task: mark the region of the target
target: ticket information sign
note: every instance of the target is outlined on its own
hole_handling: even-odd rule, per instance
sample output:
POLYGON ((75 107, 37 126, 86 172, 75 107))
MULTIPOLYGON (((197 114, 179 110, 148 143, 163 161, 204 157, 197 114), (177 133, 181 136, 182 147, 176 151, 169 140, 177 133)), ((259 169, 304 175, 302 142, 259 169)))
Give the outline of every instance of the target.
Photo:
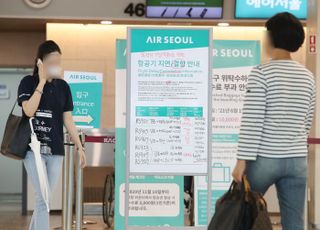
MULTIPOLYGON (((129 224, 136 226, 173 226, 177 227, 184 226, 184 201, 183 176, 131 176, 129 181, 130 187, 131 200, 129 206, 129 224)), ((116 47, 116 89, 115 93, 116 97, 115 103, 116 113, 115 128, 116 137, 115 160, 115 202, 114 225, 114 229, 119 230, 125 230, 125 195, 126 167, 126 83, 127 79, 126 50, 126 40, 117 40, 116 47)))
MULTIPOLYGON (((216 201, 228 190, 232 180, 232 171, 236 163, 236 158, 240 127, 242 113, 243 101, 245 94, 248 77, 253 67, 260 63, 260 45, 259 41, 241 40, 213 40, 213 48, 212 95, 212 188, 212 213, 214 213, 216 201)), ((208 195, 207 191, 208 181, 206 177, 195 177, 194 187, 195 207, 195 226, 205 226, 207 223, 207 211, 208 195)))
POLYGON ((127 119, 129 151, 130 172, 139 174, 159 174, 176 175, 180 174, 191 175, 206 174, 208 169, 209 119, 211 119, 211 65, 211 43, 212 31, 208 29, 180 29, 133 28, 128 30, 128 69, 129 79, 127 87, 128 103, 128 115, 127 119))

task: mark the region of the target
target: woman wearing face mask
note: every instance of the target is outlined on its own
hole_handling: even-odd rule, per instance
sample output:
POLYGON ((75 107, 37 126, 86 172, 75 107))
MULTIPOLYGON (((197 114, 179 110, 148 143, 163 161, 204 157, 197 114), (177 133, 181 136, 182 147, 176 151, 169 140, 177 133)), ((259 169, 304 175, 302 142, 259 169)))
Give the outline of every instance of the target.
POLYGON ((233 173, 234 179, 239 183, 242 179, 242 175, 246 173, 253 190, 264 194, 273 183, 276 187, 280 206, 282 227, 285 230, 304 230, 304 223, 305 195, 307 179, 307 139, 312 122, 316 96, 314 76, 310 71, 296 61, 292 60, 291 53, 297 51, 303 44, 305 37, 303 26, 297 18, 289 13, 280 13, 269 19, 266 24, 266 33, 264 49, 271 59, 268 63, 255 67, 248 78, 247 90, 244 102, 237 157, 238 161, 233 173))
MULTIPOLYGON (((63 131, 63 124, 74 141, 79 156, 81 161, 81 166, 85 167, 85 159, 84 150, 80 141, 77 130, 72 117, 73 104, 70 89, 67 83, 62 79, 61 62, 61 51, 58 45, 53 41, 45 41, 39 47, 33 74, 25 77, 21 81, 18 90, 18 104, 22 107, 24 116, 30 117, 34 117, 34 129, 41 144, 40 153, 44 165, 49 187, 49 198, 54 190, 60 175, 64 154, 63 131)), ((29 226, 29 230, 49 230, 49 214, 47 210, 45 201, 43 199, 40 188, 39 179, 37 173, 34 154, 31 150, 28 150, 24 162, 27 173, 35 191, 36 201, 35 209, 29 226)))

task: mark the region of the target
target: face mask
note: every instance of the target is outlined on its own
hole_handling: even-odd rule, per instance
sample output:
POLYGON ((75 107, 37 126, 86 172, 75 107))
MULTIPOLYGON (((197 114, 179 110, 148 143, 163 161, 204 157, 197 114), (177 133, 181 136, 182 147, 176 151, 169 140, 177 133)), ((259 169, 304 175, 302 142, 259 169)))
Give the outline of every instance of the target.
POLYGON ((59 66, 51 66, 47 68, 47 73, 49 78, 61 78, 61 76, 62 68, 59 66))

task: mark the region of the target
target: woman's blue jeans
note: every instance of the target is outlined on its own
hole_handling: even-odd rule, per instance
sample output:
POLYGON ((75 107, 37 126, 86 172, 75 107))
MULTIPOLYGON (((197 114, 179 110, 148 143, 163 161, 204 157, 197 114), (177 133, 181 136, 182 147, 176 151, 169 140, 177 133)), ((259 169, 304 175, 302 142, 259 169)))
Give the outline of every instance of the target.
MULTIPOLYGON (((49 230, 49 214, 47 211, 46 205, 44 201, 41 193, 38 175, 36 168, 34 153, 32 151, 28 151, 24 160, 23 160, 29 179, 31 182, 35 192, 35 198, 36 202, 35 207, 29 227, 29 230, 49 230)), ((49 189, 50 193, 49 196, 51 199, 51 195, 55 188, 61 173, 61 169, 63 162, 64 157, 59 155, 43 155, 42 153, 41 157, 45 168, 46 176, 48 179, 49 189)))
POLYGON ((304 230, 304 216, 307 179, 307 158, 298 158, 278 159, 258 157, 256 161, 247 161, 247 167, 246 172, 248 180, 251 184, 252 190, 265 194, 265 193, 271 185, 275 184, 279 201, 281 216, 281 221, 283 230, 304 230))

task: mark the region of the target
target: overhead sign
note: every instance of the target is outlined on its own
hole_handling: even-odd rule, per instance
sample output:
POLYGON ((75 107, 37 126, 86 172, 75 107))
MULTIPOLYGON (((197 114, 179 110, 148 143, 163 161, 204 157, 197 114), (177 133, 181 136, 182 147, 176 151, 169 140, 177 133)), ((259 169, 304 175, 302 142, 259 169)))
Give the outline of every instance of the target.
POLYGON ((236 0, 235 15, 236 18, 242 18, 263 19, 271 17, 277 13, 284 12, 289 12, 293 14, 297 17, 301 19, 306 19, 307 17, 308 0, 236 0))
POLYGON ((223 6, 223 0, 179 0, 181 1, 173 0, 147 0, 147 17, 166 18, 192 18, 205 19, 222 18, 223 6))
POLYGON ((132 28, 128 30, 129 80, 127 91, 129 106, 127 125, 129 133, 130 172, 147 174, 162 173, 174 175, 181 174, 187 175, 206 174, 208 169, 209 121, 211 114, 209 107, 211 96, 211 41, 212 31, 208 29, 183 29, 179 28, 169 29, 132 28))
MULTIPOLYGON (((214 40, 213 44, 214 50, 213 49, 212 100, 212 202, 212 208, 213 212, 217 200, 228 190, 232 180, 231 174, 236 162, 236 157, 242 111, 243 101, 246 90, 247 80, 252 68, 260 63, 260 44, 258 41, 220 40, 214 40)), ((206 177, 195 177, 195 225, 205 226, 207 223, 207 187, 208 181, 206 177)))
POLYGON ((102 95, 102 89, 103 73, 86 72, 70 71, 64 71, 64 78, 69 84, 71 90, 73 101, 74 108, 73 113, 73 118, 75 122, 77 127, 86 128, 99 128, 100 126, 101 103, 102 95))

